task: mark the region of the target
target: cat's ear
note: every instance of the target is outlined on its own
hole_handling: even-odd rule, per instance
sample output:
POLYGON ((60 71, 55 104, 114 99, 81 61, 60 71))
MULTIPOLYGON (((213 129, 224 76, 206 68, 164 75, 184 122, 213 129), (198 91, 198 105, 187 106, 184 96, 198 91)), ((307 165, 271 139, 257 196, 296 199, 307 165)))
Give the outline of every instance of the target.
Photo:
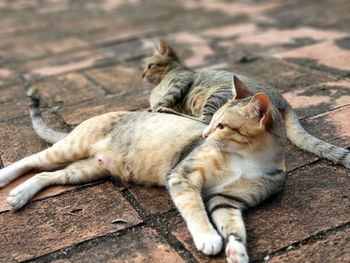
POLYGON ((232 89, 233 99, 240 99, 245 98, 252 95, 252 94, 240 79, 235 75, 234 75, 232 79, 232 89))
POLYGON ((260 121, 260 125, 265 125, 269 123, 271 118, 271 106, 272 108, 271 102, 269 98, 266 94, 262 93, 258 93, 253 96, 253 97, 249 103, 249 104, 257 115, 258 115, 260 121))
POLYGON ((165 55, 175 60, 180 60, 175 52, 168 44, 164 39, 159 39, 157 49, 161 55, 165 55))

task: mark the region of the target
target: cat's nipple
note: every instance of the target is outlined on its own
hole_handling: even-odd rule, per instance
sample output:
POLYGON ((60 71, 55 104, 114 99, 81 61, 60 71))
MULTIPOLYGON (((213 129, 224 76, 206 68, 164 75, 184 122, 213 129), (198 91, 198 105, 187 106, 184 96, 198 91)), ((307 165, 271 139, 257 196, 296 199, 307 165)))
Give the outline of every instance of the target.
POLYGON ((104 156, 103 155, 99 155, 95 158, 97 158, 97 162, 100 164, 106 163, 104 162, 106 161, 104 156))

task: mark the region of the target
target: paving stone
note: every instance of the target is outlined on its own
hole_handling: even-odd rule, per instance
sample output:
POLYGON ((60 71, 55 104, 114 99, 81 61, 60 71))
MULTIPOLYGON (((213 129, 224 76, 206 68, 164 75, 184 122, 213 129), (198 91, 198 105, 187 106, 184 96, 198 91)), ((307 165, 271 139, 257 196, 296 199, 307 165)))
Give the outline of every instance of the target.
POLYGON ((247 2, 238 3, 224 2, 226 1, 213 2, 208 0, 200 1, 190 0, 188 1, 182 1, 185 7, 190 9, 197 8, 201 8, 210 11, 217 11, 221 13, 233 16, 244 13, 253 16, 253 17, 259 14, 259 13, 266 12, 279 6, 281 4, 271 1, 257 3, 247 1, 247 2))
POLYGON ((125 111, 143 109, 149 106, 149 102, 148 99, 150 91, 147 87, 143 90, 133 90, 128 93, 121 95, 110 95, 91 101, 80 103, 60 109, 59 113, 67 124, 74 125, 78 124, 85 120, 94 116, 108 112, 117 111, 125 111))
POLYGON ((77 37, 69 37, 56 41, 58 40, 49 43, 44 46, 53 54, 56 54, 73 50, 85 48, 89 47, 89 43, 77 37))
POLYGON ((254 209, 247 212, 246 219, 249 249, 252 261, 261 258, 265 255, 288 246, 295 242, 305 239, 320 232, 330 229, 348 222, 350 213, 348 190, 349 186, 348 182, 349 178, 348 170, 341 167, 331 166, 323 162, 297 171, 288 177, 283 191, 275 197, 254 209))
POLYGON ((31 0, 27 1, 18 1, 6 3, 5 2, 2 6, 2 8, 12 10, 18 10, 28 8, 32 8, 37 6, 38 4, 38 2, 34 0, 31 0))
POLYGON ((295 90, 300 87, 304 87, 332 81, 337 81, 337 78, 328 74, 297 65, 272 58, 266 57, 260 57, 252 61, 236 63, 226 69, 226 70, 243 74, 251 77, 255 79, 267 82, 282 93, 295 90))
MULTIPOLYGON (((215 25, 222 24, 228 21, 234 21, 242 19, 243 15, 232 16, 224 15, 214 10, 206 12, 204 17, 202 10, 185 8, 182 1, 165 2, 160 0, 156 0, 145 4, 134 4, 126 3, 115 9, 108 8, 108 15, 113 16, 120 24, 121 29, 125 23, 127 27, 134 26, 138 26, 135 28, 154 28, 161 31, 170 32, 185 30, 195 30, 198 28, 209 27, 215 25), (148 16, 151 12, 152 16, 148 16), (176 16, 172 15, 176 12, 176 16), (196 16, 196 20, 192 18, 196 16)), ((99 8, 103 10, 106 8, 94 3, 93 7, 94 9, 99 8)))
POLYGON ((310 118, 309 118, 302 122, 302 123, 306 130, 313 134, 317 134, 317 137, 324 140, 329 141, 336 144, 347 148, 350 144, 350 124, 349 120, 350 112, 350 107, 348 106, 331 112, 310 118))
POLYGON ((92 50, 84 50, 71 53, 65 53, 35 61, 30 61, 22 65, 20 69, 23 72, 29 72, 25 74, 25 78, 32 81, 42 78, 52 76, 63 74, 65 73, 78 71, 90 68, 132 59, 145 56, 147 50, 142 49, 143 45, 141 40, 135 40, 127 43, 120 43, 112 46, 96 48, 92 50))
MULTIPOLYGON (((274 28, 265 30, 254 28, 248 24, 245 31, 240 32, 238 26, 236 35, 232 37, 220 39, 216 44, 219 47, 225 48, 229 50, 232 49, 233 54, 235 54, 237 47, 249 50, 256 56, 261 55, 263 56, 276 54, 277 58, 281 53, 293 52, 302 48, 306 48, 313 45, 321 42, 322 43, 326 41, 333 41, 337 38, 345 34, 342 32, 331 30, 320 30, 307 27, 301 27, 290 29, 283 29, 283 30, 274 28)), ((233 28, 233 32, 235 32, 235 28, 233 28)))
POLYGON ((24 88, 18 85, 13 85, 15 86, 10 85, 12 86, 2 87, 0 87, 1 96, 0 99, 0 103, 3 103, 8 101, 12 101, 17 99, 21 99, 25 97, 26 96, 24 88))
POLYGON ((28 111, 30 103, 30 100, 27 98, 22 98, 17 99, 17 98, 14 100, 5 102, 0 104, 0 120, 3 121, 9 120, 21 117, 27 116, 29 115, 29 111, 28 111))
POLYGON ((120 28, 116 28, 113 24, 108 24, 104 26, 102 30, 97 30, 92 34, 88 34, 81 36, 84 40, 94 46, 106 46, 133 40, 142 38, 142 36, 155 35, 160 35, 159 31, 161 31, 160 28, 152 26, 146 25, 139 25, 141 26, 132 25, 124 21, 120 21, 124 24, 120 28))
POLYGON ((180 46, 185 47, 186 51, 185 56, 183 57, 179 55, 183 59, 185 64, 190 67, 194 67, 206 64, 209 58, 214 55, 214 51, 207 42, 207 41, 200 36, 188 31, 183 31, 185 32, 180 32, 176 34, 173 34, 168 38, 170 43, 175 43, 180 46))
POLYGON ((294 58, 298 58, 315 61, 317 63, 325 66, 330 68, 334 68, 340 70, 348 72, 350 71, 350 63, 348 59, 347 59, 350 55, 350 50, 342 48, 335 43, 334 40, 330 40, 324 42, 304 47, 297 49, 276 54, 275 57, 289 59, 294 58))
POLYGON ((314 1, 290 1, 281 6, 269 11, 264 14, 267 19, 261 21, 260 25, 267 27, 282 28, 291 28, 303 26, 308 26, 321 29, 335 29, 347 32, 350 20, 348 15, 350 8, 349 2, 345 0, 336 0, 338 2, 328 1, 317 2, 316 6, 314 1))
MULTIPOLYGON (((2 16, 1 21, 3 26, 0 30, 0 35, 4 41, 5 42, 12 38, 12 39, 22 35, 25 34, 32 33, 39 30, 43 30, 47 29, 47 23, 42 19, 38 17, 35 18, 37 19, 26 19, 26 23, 23 23, 23 21, 14 15, 12 17, 11 15, 8 17, 2 16)), ((5 11, 1 9, 0 12, 1 12, 5 11)), ((27 14, 27 18, 28 16, 30 14, 27 14)))
POLYGON ((45 77, 53 76, 76 71, 88 68, 90 68, 98 63, 96 62, 105 58, 104 53, 97 51, 93 51, 86 50, 70 54, 59 55, 34 61, 30 61, 22 65, 21 71, 26 72, 25 78, 32 81, 45 77))
POLYGON ((103 87, 108 93, 115 94, 124 94, 129 92, 132 90, 142 90, 147 84, 142 81, 142 63, 140 60, 139 65, 127 65, 121 64, 110 67, 106 67, 95 69, 90 70, 85 72, 89 77, 93 79, 103 87))
POLYGON ((27 156, 35 153, 49 146, 48 144, 38 138, 31 126, 29 118, 26 118, 12 123, 8 122, 0 122, 0 135, 1 147, 0 151, 3 164, 6 166, 27 156))
MULTIPOLYGON (((312 162, 317 160, 319 157, 313 154, 308 152, 301 149, 289 142, 287 146, 287 147, 285 155, 285 162, 287 171, 290 171, 298 168, 304 165, 312 162)), ((315 134, 312 135, 316 136, 315 134)))
POLYGON ((62 104, 67 105, 71 105, 75 103, 92 99, 103 95, 106 93, 98 87, 97 87, 82 75, 77 73, 71 73, 64 75, 60 76, 35 84, 35 87, 38 89, 40 97, 51 107, 62 104))
POLYGON ((96 242, 92 242, 84 247, 79 249, 79 251, 71 253, 67 256, 56 256, 61 259, 52 260, 51 262, 59 263, 76 262, 114 262, 118 263, 131 262, 152 262, 159 263, 163 262, 176 263, 185 262, 166 242, 163 238, 156 233, 156 231, 150 228, 144 228, 127 232, 125 235, 101 239, 97 239, 96 242))
POLYGON ((321 83, 304 87, 300 87, 292 90, 288 92, 283 93, 284 98, 291 104, 294 109, 296 109, 300 117, 312 116, 320 113, 324 112, 350 104, 350 81, 344 80, 337 81, 321 83))
MULTIPOLYGON (((18 83, 20 82, 17 73, 13 70, 9 68, 0 68, 0 87, 2 86, 6 86, 11 84, 18 83)), ((1 58, 0 60, 1 62, 1 58)))
POLYGON ((58 54, 87 48, 91 45, 89 43, 78 37, 61 36, 61 37, 56 36, 54 37, 46 31, 42 32, 41 31, 28 35, 18 36, 5 39, 0 45, 2 49, 1 53, 3 61, 7 63, 22 62, 30 60, 39 59, 56 54, 58 54), (40 45, 36 44, 40 41, 40 45))
POLYGON ((169 194, 165 188, 158 187, 154 187, 138 186, 133 185, 128 188, 132 194, 146 211, 147 213, 151 214, 160 213, 164 213, 176 207, 173 203, 169 194))
POLYGON ((282 262, 288 263, 301 262, 305 262, 316 263, 325 261, 337 263, 346 262, 350 262, 350 228, 345 229, 345 230, 333 233, 325 238, 326 239, 319 240, 311 244, 304 245, 296 250, 290 251, 286 253, 276 257, 272 258, 269 262, 273 263, 282 262))
POLYGON ((299 27, 297 28, 280 30, 282 29, 272 29, 264 30, 258 33, 255 32, 255 35, 252 34, 239 37, 236 41, 239 43, 248 45, 255 44, 262 46, 267 50, 271 47, 275 46, 275 47, 279 46, 284 47, 293 46, 294 43, 300 39, 309 39, 311 43, 315 41, 318 42, 322 42, 326 40, 333 40, 342 35, 343 33, 338 31, 332 30, 322 30, 306 27, 299 27))
POLYGON ((243 23, 245 24, 241 24, 235 25, 237 24, 230 25, 226 25, 213 28, 206 29, 200 32, 200 35, 212 38, 225 39, 231 38, 243 35, 250 34, 251 34, 257 31, 258 29, 254 23, 243 23))
POLYGON ((31 35, 24 35, 26 36, 21 36, 13 38, 2 38, 2 41, 0 45, 1 50, 0 51, 0 58, 3 63, 10 63, 19 62, 36 58, 49 55, 49 51, 42 46, 43 45, 38 45, 38 37, 31 35))
POLYGON ((19 212, 2 214, 0 218, 0 223, 2 231, 1 242, 7 244, 0 252, 0 261, 13 262, 21 261, 36 257, 100 236, 119 231, 126 228, 140 223, 142 221, 130 205, 114 187, 111 183, 106 183, 98 186, 84 188, 74 192, 37 202, 29 205, 19 212), (117 218, 122 218, 128 222, 120 225, 110 223, 117 218), (15 220, 16 224, 12 224, 15 220))

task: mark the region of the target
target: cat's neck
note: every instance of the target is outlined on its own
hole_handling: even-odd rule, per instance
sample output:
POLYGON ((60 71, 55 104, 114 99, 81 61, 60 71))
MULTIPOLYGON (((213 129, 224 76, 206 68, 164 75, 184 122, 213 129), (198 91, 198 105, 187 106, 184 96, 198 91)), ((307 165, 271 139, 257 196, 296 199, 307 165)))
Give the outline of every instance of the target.
POLYGON ((251 153, 243 155, 238 152, 227 153, 227 158, 229 167, 233 172, 233 173, 237 175, 248 176, 259 176, 270 172, 276 170, 285 170, 284 155, 283 151, 280 151, 273 147, 270 147, 270 149, 265 149, 261 152, 251 153))
POLYGON ((174 64, 176 65, 169 66, 168 70, 166 72, 165 76, 168 75, 174 75, 172 74, 177 73, 185 71, 191 71, 191 72, 193 71, 184 65, 182 64, 174 64))

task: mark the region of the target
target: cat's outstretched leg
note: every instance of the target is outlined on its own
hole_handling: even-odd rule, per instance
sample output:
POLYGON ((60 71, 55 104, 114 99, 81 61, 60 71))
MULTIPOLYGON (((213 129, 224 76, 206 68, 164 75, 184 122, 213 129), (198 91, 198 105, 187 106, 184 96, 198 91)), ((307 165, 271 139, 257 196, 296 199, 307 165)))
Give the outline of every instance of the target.
POLYGON ((201 194, 201 186, 203 178, 196 172, 182 174, 174 172, 169 174, 167 179, 168 186, 172 199, 183 217, 192 236, 197 249, 208 255, 214 255, 219 253, 222 248, 222 239, 210 222, 205 209, 201 194))
POLYGON ((216 228, 219 232, 226 240, 226 250, 225 248, 226 258, 228 263, 248 263, 249 260, 245 245, 246 243, 246 235, 244 223, 241 211, 242 204, 238 201, 233 200, 226 197, 222 195, 216 195, 211 198, 207 201, 208 211, 216 228))
POLYGON ((74 161, 88 157, 88 146, 84 141, 79 138, 74 139, 74 137, 68 137, 51 146, 51 147, 40 152, 27 157, 4 168, 0 170, 0 188, 5 186, 30 170, 35 168, 37 169, 41 169, 46 171, 51 170, 74 161))
POLYGON ((11 210, 17 210, 24 206, 34 195, 44 188, 51 185, 55 185, 76 184, 90 182, 105 177, 108 173, 106 169, 102 167, 100 163, 96 159, 91 158, 75 162, 68 166, 64 169, 52 172, 44 172, 36 175, 26 181, 11 191, 7 199, 9 205, 11 210))

